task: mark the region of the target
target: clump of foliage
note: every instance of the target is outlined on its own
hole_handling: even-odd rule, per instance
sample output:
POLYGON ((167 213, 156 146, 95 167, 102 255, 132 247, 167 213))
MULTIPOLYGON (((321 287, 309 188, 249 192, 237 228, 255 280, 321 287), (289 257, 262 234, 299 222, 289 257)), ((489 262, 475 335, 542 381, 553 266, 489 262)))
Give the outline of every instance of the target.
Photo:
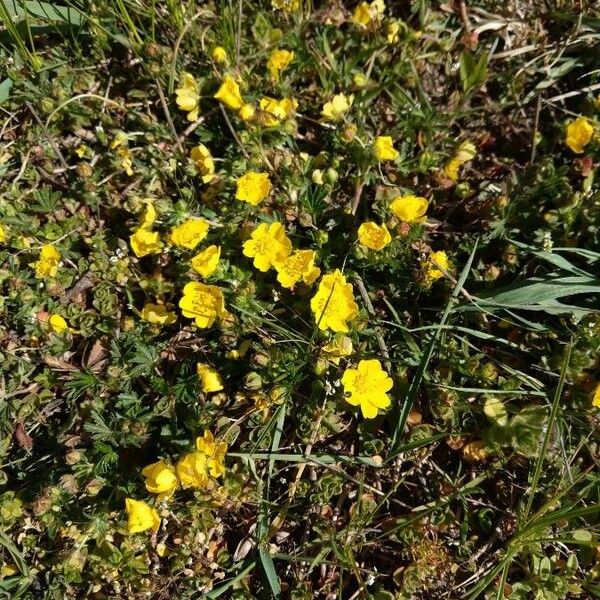
POLYGON ((0 590, 10 598, 219 598, 531 599, 590 598, 600 594, 598 436, 600 397, 600 190, 595 173, 600 155, 599 13, 597 9, 510 2, 250 0, 179 2, 63 2, 1 2, 0 159, 0 548, 0 590))

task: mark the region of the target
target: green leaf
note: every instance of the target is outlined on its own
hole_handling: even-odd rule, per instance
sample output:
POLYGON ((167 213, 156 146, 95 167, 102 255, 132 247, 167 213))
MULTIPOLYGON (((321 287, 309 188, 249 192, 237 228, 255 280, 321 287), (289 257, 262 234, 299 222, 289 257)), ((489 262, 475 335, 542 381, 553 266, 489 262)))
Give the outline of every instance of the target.
POLYGON ((459 70, 463 91, 467 92, 482 85, 485 81, 487 77, 488 53, 483 53, 476 62, 472 52, 466 50, 461 53, 459 60, 459 70))
POLYGON ((506 408, 499 398, 491 396, 487 398, 484 405, 484 413, 492 423, 502 427, 506 426, 508 422, 507 412, 506 408))
POLYGON ((8 99, 13 85, 12 79, 6 77, 0 84, 0 104, 1 104, 8 99))
POLYGON ((263 568, 274 598, 277 600, 281 597, 281 589, 279 581, 271 555, 263 548, 259 548, 259 554, 263 568))
POLYGON ((17 0, 5 0, 4 5, 10 17, 16 20, 21 20, 29 16, 36 17, 44 21, 56 21, 76 25, 81 25, 85 19, 85 14, 77 9, 71 7, 67 7, 40 1, 35 1, 17 2, 17 0))

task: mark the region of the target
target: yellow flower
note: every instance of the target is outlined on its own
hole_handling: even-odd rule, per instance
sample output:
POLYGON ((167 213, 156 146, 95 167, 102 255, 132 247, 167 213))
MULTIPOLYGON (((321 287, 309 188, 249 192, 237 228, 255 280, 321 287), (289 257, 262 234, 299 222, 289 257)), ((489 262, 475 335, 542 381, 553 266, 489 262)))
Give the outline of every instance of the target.
POLYGON ((237 179, 236 186, 236 193, 235 197, 237 200, 244 201, 252 205, 256 206, 268 196, 271 188, 271 183, 268 174, 250 171, 237 179))
POLYGON ((278 9, 288 12, 294 11, 299 9, 300 4, 300 0, 272 0, 272 7, 278 9))
POLYGON ((223 77, 222 83, 214 98, 218 100, 233 110, 240 110, 244 104, 244 102, 241 95, 239 86, 231 75, 227 74, 223 77))
POLYGON ((357 87, 361 87, 365 86, 368 82, 368 78, 362 73, 358 72, 353 75, 353 82, 357 87))
POLYGON ((122 131, 118 131, 112 141, 110 145, 110 149, 113 150, 128 144, 128 136, 126 132, 122 131))
POLYGON ((240 108, 239 113, 239 117, 244 121, 249 121, 253 119, 255 115, 255 109, 252 104, 246 103, 240 108))
POLYGON ((127 497, 125 501, 125 506, 128 517, 127 532, 131 534, 151 529, 155 532, 158 531, 160 524, 160 518, 156 510, 144 502, 135 500, 127 497))
POLYGON ((275 222, 269 225, 265 224, 261 224, 251 233, 251 239, 246 241, 243 245, 243 254, 248 257, 253 258, 254 267, 263 272, 267 271, 278 263, 282 263, 290 255, 292 248, 291 242, 286 235, 284 226, 280 223, 275 222))
POLYGON ((217 392, 223 390, 223 386, 221 377, 218 372, 205 363, 197 363, 197 374, 200 381, 202 391, 205 393, 217 392))
POLYGON ((153 324, 168 325, 176 322, 177 318, 176 313, 168 311, 164 305, 158 304, 146 303, 143 308, 140 314, 141 318, 146 321, 153 324))
POLYGON ((400 26, 399 22, 394 20, 388 24, 386 39, 388 44, 393 44, 398 42, 399 38, 399 34, 400 26))
POLYGON ((594 132, 594 128, 590 120, 585 117, 580 117, 569 124, 566 129, 566 138, 565 143, 573 152, 579 154, 583 153, 585 147, 592 139, 594 132))
POLYGON ((448 161, 444 167, 444 172, 447 177, 453 181, 458 181, 459 177, 459 169, 467 162, 473 159, 476 155, 476 148, 474 144, 468 140, 461 143, 455 152, 452 158, 448 161))
POLYGON ((480 462, 484 460, 488 457, 488 452, 486 449, 486 445, 484 440, 477 440, 468 443, 463 446, 462 450, 463 454, 463 458, 469 462, 480 462))
POLYGON ((212 53, 212 57, 215 62, 224 64, 228 62, 228 55, 226 50, 222 46, 218 46, 213 49, 212 53))
POLYGON ((215 442, 213 434, 209 431, 205 431, 204 436, 196 438, 196 449, 206 455, 207 459, 207 463, 211 476, 216 477, 214 478, 221 476, 225 471, 224 461, 227 449, 227 444, 224 442, 215 442))
POLYGON ((197 326, 201 328, 207 328, 211 327, 217 318, 222 318, 225 314, 224 298, 221 289, 215 286, 205 284, 198 282, 190 282, 183 288, 183 297, 179 300, 179 305, 182 310, 183 316, 194 319, 197 326))
POLYGON ((207 221, 201 218, 189 218, 171 230, 169 239, 170 244, 189 249, 194 249, 206 236, 209 229, 209 225, 207 221))
POLYGON ((214 179, 215 167, 213 158, 208 148, 204 144, 200 144, 192 148, 190 155, 191 158, 202 177, 203 183, 208 183, 214 179))
POLYGON ((367 27, 371 22, 371 18, 370 13, 369 6, 367 2, 361 2, 356 8, 353 14, 352 18, 353 22, 362 27, 367 27))
POLYGON ((208 482, 207 463, 207 457, 203 452, 194 451, 186 454, 179 460, 176 466, 177 474, 181 483, 183 488, 200 488, 205 486, 208 482))
POLYGON ((48 318, 48 323, 52 332, 60 334, 69 331, 69 327, 65 319, 61 316, 57 314, 53 314, 48 318))
POLYGON ((7 232, 5 227, 1 224, 0 225, 0 243, 5 243, 7 239, 7 232))
POLYGON ((57 273, 60 260, 60 254, 52 244, 46 244, 41 248, 39 260, 31 265, 35 268, 35 274, 36 278, 54 277, 57 273))
POLYGON ((600 383, 598 383, 595 389, 592 401, 592 405, 595 407, 600 407, 600 383))
POLYGON ((197 273, 204 277, 208 277, 214 273, 217 268, 219 263, 221 250, 220 246, 212 245, 199 253, 191 259, 191 266, 197 273))
POLYGON ((353 286, 347 282, 345 277, 338 269, 332 273, 324 275, 319 284, 317 292, 311 300, 311 308, 319 328, 323 330, 330 329, 335 332, 348 332, 347 321, 351 320, 357 316, 358 308, 353 295, 353 286))
POLYGON ((341 380, 344 389, 346 402, 354 406, 360 406, 363 417, 368 418, 375 418, 380 410, 389 407, 391 403, 390 398, 387 393, 393 386, 392 380, 383 369, 379 360, 372 359, 370 360, 360 360, 357 369, 346 369, 341 380))
POLYGON ((259 102, 259 107, 261 112, 260 117, 260 123, 267 127, 274 127, 279 125, 281 121, 288 118, 293 115, 297 107, 297 101, 294 99, 284 98, 279 100, 268 97, 264 97, 259 102))
POLYGON ((428 258, 422 261, 421 265, 423 270, 423 274, 426 284, 430 284, 434 280, 444 277, 444 271, 450 271, 450 266, 448 258, 444 251, 437 251, 431 253, 428 258))
POLYGON ((375 139, 374 146, 374 152, 376 157, 379 162, 386 161, 390 160, 391 161, 395 160, 399 155, 398 151, 394 147, 392 138, 389 136, 379 136, 375 139))
POLYGON ((314 250, 299 250, 286 258, 283 262, 274 265, 278 273, 277 280, 284 288, 291 288, 301 280, 310 285, 317 279, 320 274, 320 269, 314 265, 316 254, 314 250))
POLYGON ((422 197, 411 195, 399 196, 395 198, 390 205, 390 208, 397 218, 404 222, 411 223, 423 223, 426 219, 426 213, 428 206, 428 201, 422 197))
POLYGON ((334 96, 332 100, 325 103, 322 109, 321 114, 324 119, 331 120, 338 120, 345 113, 349 110, 352 105, 354 97, 353 95, 347 96, 341 93, 334 96))
POLYGON ((138 228, 130 237, 130 244, 137 257, 143 257, 150 254, 161 253, 162 245, 160 241, 158 232, 153 232, 145 228, 138 228))
POLYGON ((322 347, 322 351, 326 353, 330 361, 336 365, 339 365, 341 358, 352 355, 353 347, 352 340, 347 336, 341 335, 337 335, 332 338, 332 340, 322 347))
POLYGON ((149 228, 153 225, 156 220, 157 215, 156 210, 153 204, 152 200, 148 199, 145 202, 145 206, 143 211, 140 216, 140 228, 149 228))
POLYGON ((380 226, 373 222, 365 222, 358 228, 358 238, 361 245, 373 250, 381 250, 391 242, 391 236, 385 224, 380 226))
POLYGON ((196 80, 190 73, 182 72, 180 80, 180 86, 175 90, 176 96, 176 102, 180 109, 188 113, 187 120, 191 122, 198 120, 199 110, 199 100, 200 100, 198 84, 196 80))
POLYGON ((271 53, 267 63, 267 67, 270 73, 272 81, 276 82, 279 80, 281 72, 287 68, 294 58, 294 52, 292 51, 277 49, 271 53))
POLYGON ((133 157, 131 152, 127 146, 122 146, 117 149, 117 154, 120 159, 120 166, 126 173, 129 176, 133 175, 134 172, 132 167, 133 161, 133 157))
POLYGON ((361 2, 354 11, 352 19, 354 23, 363 28, 366 28, 373 23, 379 21, 382 17, 385 10, 385 5, 384 0, 374 0, 370 5, 366 2, 361 2))
POLYGON ((163 460, 161 460, 145 467, 142 471, 142 475, 146 478, 145 485, 146 489, 150 492, 158 495, 159 500, 167 499, 172 496, 178 486, 178 479, 174 468, 163 460))

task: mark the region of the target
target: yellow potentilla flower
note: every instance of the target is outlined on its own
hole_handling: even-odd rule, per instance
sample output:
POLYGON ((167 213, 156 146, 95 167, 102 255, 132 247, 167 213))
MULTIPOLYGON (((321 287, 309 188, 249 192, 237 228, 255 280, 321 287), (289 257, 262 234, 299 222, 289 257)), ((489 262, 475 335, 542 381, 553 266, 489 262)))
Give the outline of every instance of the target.
POLYGON ((311 300, 311 309, 320 330, 330 329, 335 332, 341 332, 345 333, 349 330, 347 322, 358 316, 358 308, 353 295, 353 286, 347 282, 345 277, 338 269, 332 273, 324 275, 319 284, 317 292, 311 300))
POLYGON ((192 148, 190 155, 191 158, 202 177, 203 183, 208 183, 214 179, 215 167, 213 158, 208 148, 204 144, 200 144, 192 148))
POLYGON ((215 62, 224 64, 228 62, 228 55, 226 50, 220 46, 216 46, 212 51, 212 57, 215 62))
POLYGON ((434 251, 426 259, 421 262, 421 266, 423 271, 423 276, 426 284, 430 284, 434 280, 444 277, 444 271, 448 272, 450 269, 449 259, 444 251, 434 251))
POLYGON ((278 9, 288 12, 299 10, 298 9, 300 5, 300 0, 272 0, 272 7, 278 9))
POLYGON ((255 206, 257 205, 267 197, 271 188, 271 183, 268 174, 250 171, 237 179, 236 186, 236 190, 235 199, 243 201, 255 206))
POLYGON ((211 476, 216 478, 224 474, 225 470, 224 461, 227 449, 227 444, 224 442, 216 442, 213 435, 210 431, 205 431, 203 437, 198 437, 196 440, 196 449, 206 455, 207 459, 207 463, 211 476))
POLYGON ((325 103, 320 114, 324 119, 331 120, 337 120, 351 108, 354 97, 353 95, 347 96, 345 94, 341 93, 334 96, 332 100, 325 103))
POLYGON ((182 314, 187 318, 195 319, 196 325, 201 328, 207 328, 211 327, 217 318, 222 318, 225 314, 224 296, 220 288, 198 282, 190 282, 183 288, 183 296, 179 302, 179 306, 182 310, 182 314))
POLYGON ((592 405, 595 407, 600 407, 600 383, 598 383, 595 389, 592 401, 592 405))
POLYGON ((176 246, 186 248, 192 250, 205 238, 208 233, 209 227, 209 223, 205 220, 201 218, 190 218, 185 221, 171 230, 169 237, 169 243, 176 246))
POLYGON ((227 74, 223 78, 222 83, 214 98, 218 100, 233 110, 238 110, 245 104, 241 95, 239 86, 235 80, 231 75, 227 74))
POLYGON ((240 118, 244 121, 249 121, 253 119, 256 111, 254 106, 252 104, 246 103, 241 108, 238 113, 240 118))
POLYGON ((131 152, 127 146, 122 146, 117 149, 117 156, 120 158, 119 163, 124 172, 129 176, 133 175, 134 172, 132 167, 133 163, 133 156, 131 152))
POLYGON ((326 353, 329 360, 336 365, 339 365, 341 358, 352 355, 353 349, 352 340, 347 336, 341 335, 337 335, 332 338, 332 340, 322 347, 322 351, 326 353))
POLYGON ((140 227, 148 229, 153 225, 156 220, 157 216, 156 210, 153 203, 151 199, 147 199, 144 204, 144 208, 140 216, 140 227))
POLYGON ((168 325, 176 322, 177 318, 176 313, 167 310, 165 306, 161 304, 146 303, 140 313, 141 318, 146 321, 153 324, 168 325))
POLYGON ((161 460, 145 467, 142 471, 142 475, 146 478, 145 485, 146 489, 150 492, 158 495, 158 500, 165 500, 171 497, 177 488, 179 483, 174 467, 163 460, 161 460))
POLYGON ((469 462, 480 462, 484 460, 488 457, 488 452, 486 448, 486 444, 484 440, 476 440, 467 443, 462 447, 463 458, 469 462))
POLYGON ((122 131, 117 131, 114 138, 109 147, 112 150, 116 149, 124 145, 128 145, 128 136, 126 132, 122 131))
POLYGON ((220 258, 221 250, 220 246, 212 245, 199 253, 191 259, 191 266, 197 273, 204 277, 208 277, 214 273, 218 266, 220 258))
POLYGON ((375 140, 373 148, 374 148, 374 154, 379 162, 386 161, 394 161, 399 155, 398 151, 394 147, 392 138, 389 136, 378 136, 375 140))
POLYGON ((48 320, 48 324, 51 330, 55 333, 61 334, 65 332, 69 331, 69 327, 65 319, 61 315, 55 314, 51 314, 48 320))
POLYGON ((356 24, 360 26, 365 28, 371 23, 371 19, 369 5, 367 2, 361 2, 356 8, 353 14, 352 20, 356 24))
POLYGON ((389 23, 387 30, 386 39, 388 44, 392 44, 397 43, 399 39, 400 23, 394 20, 389 23))
POLYGON ((205 363, 197 363, 197 374, 200 382, 201 388, 204 393, 211 393, 223 390, 223 385, 221 377, 218 372, 205 363))
POLYGON ((36 278, 40 278, 55 277, 57 272, 61 256, 54 246, 50 244, 46 244, 41 249, 38 261, 31 264, 35 269, 35 274, 36 278))
POLYGON ((584 148, 591 140, 594 134, 594 127, 591 121, 585 117, 580 117, 569 124, 566 129, 566 135, 565 144, 575 153, 580 154, 584 152, 584 148))
POLYGON ((0 243, 5 243, 7 239, 7 232, 5 227, 3 226, 5 225, 0 224, 0 243))
POLYGON ((144 228, 138 228, 130 237, 130 244, 137 257, 143 257, 152 254, 160 253, 162 248, 158 232, 154 232, 144 228))
POLYGON ((283 263, 290 254, 292 249, 292 243, 286 235, 284 226, 279 222, 269 224, 261 224, 252 232, 250 240, 246 241, 243 245, 243 255, 253 259, 254 267, 263 272, 267 271, 272 267, 279 263, 283 263))
POLYGON ((395 198, 390 205, 391 210, 397 218, 404 222, 411 223, 423 223, 426 219, 426 213, 428 206, 428 200, 422 197, 411 195, 399 196, 395 198))
POLYGON ((287 68, 294 58, 294 52, 292 51, 278 49, 272 52, 268 60, 267 65, 272 81, 276 82, 280 79, 280 74, 287 68))
POLYGON ((156 510, 144 502, 135 500, 127 497, 125 501, 125 506, 128 517, 127 531, 130 534, 141 532, 151 529, 155 532, 158 531, 160 524, 160 518, 156 510))
POLYGON ((297 101, 294 99, 284 98, 279 100, 268 97, 264 97, 259 101, 260 115, 260 123, 267 127, 273 127, 278 126, 281 122, 294 114, 297 107, 297 101))
POLYGON ((179 460, 176 466, 177 474, 181 483, 183 488, 203 488, 208 482, 207 461, 207 457, 203 452, 194 451, 186 454, 179 460))
POLYGON ((346 369, 341 380, 344 390, 346 402, 354 406, 360 406, 361 412, 364 418, 375 418, 380 410, 389 407, 391 403, 390 398, 387 393, 393 386, 392 380, 383 369, 379 360, 372 359, 370 360, 361 360, 356 369, 346 369))
POLYGON ((274 265, 278 273, 277 280, 284 288, 293 288, 300 280, 309 285, 315 281, 320 274, 320 269, 313 264, 316 258, 316 252, 312 250, 299 250, 287 257, 285 261, 274 265))
POLYGON ((362 2, 356 7, 352 18, 353 22, 363 28, 367 28, 373 23, 379 21, 382 17, 385 10, 385 5, 384 0, 375 0, 369 4, 366 2, 362 2))
POLYGON ((380 226, 373 222, 365 222, 358 228, 358 238, 361 245, 372 250, 381 250, 391 242, 391 236, 385 224, 380 226))
POLYGON ((353 76, 353 82, 357 87, 361 87, 365 86, 368 82, 368 78, 362 73, 358 72, 360 73, 355 73, 353 76))
POLYGON ((458 181, 460 168, 466 163, 470 161, 475 157, 477 152, 474 144, 468 140, 461 143, 456 150, 452 158, 448 161, 444 167, 444 172, 447 177, 453 181, 458 181))
POLYGON ((188 121, 192 122, 197 120, 199 115, 199 103, 200 97, 198 84, 195 78, 190 73, 182 72, 180 79, 180 86, 175 90, 176 96, 176 102, 179 108, 188 113, 187 118, 188 121))

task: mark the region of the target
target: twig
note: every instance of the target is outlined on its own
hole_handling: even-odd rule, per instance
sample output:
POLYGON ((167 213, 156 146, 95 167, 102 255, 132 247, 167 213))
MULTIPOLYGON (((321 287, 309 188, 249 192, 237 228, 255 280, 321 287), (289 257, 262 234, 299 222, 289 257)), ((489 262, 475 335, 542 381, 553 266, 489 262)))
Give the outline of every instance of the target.
MULTIPOLYGON (((376 316, 375 310, 369 297, 368 292, 361 277, 355 274, 354 278, 364 303, 370 316, 376 316)), ((377 326, 374 331, 381 353, 385 359, 384 363, 388 373, 393 372, 388 349, 384 339, 377 326)))
POLYGON ((242 23, 243 11, 242 0, 239 0, 238 5, 238 19, 236 37, 236 66, 240 67, 239 66, 240 61, 241 43, 241 35, 242 23))
POLYGON ((471 33, 472 30, 468 14, 465 0, 458 0, 458 6, 461 19, 467 32, 467 33, 471 33))
POLYGON ((242 143, 229 118, 226 111, 222 105, 220 105, 221 111, 230 131, 232 134, 236 142, 242 151, 246 159, 250 159, 249 155, 242 143))
POLYGON ((37 113, 33 107, 30 102, 26 101, 25 104, 31 113, 35 120, 42 129, 43 133, 55 152, 59 161, 64 169, 68 169, 69 166, 57 145, 52 138, 47 128, 41 120, 37 113))
POLYGON ((155 81, 165 116, 173 133, 175 140, 177 144, 178 148, 182 154, 184 154, 184 150, 171 117, 167 102, 163 92, 162 88, 158 79, 155 79, 155 81))
POLYGON ((537 99, 534 121, 534 125, 532 133, 531 144, 531 151, 529 165, 533 165, 535 159, 536 153, 536 139, 539 125, 539 121, 542 99, 540 94, 537 99))
POLYGON ((351 212, 352 216, 356 214, 361 197, 362 193, 365 184, 364 180, 357 184, 355 193, 352 204, 351 212))

